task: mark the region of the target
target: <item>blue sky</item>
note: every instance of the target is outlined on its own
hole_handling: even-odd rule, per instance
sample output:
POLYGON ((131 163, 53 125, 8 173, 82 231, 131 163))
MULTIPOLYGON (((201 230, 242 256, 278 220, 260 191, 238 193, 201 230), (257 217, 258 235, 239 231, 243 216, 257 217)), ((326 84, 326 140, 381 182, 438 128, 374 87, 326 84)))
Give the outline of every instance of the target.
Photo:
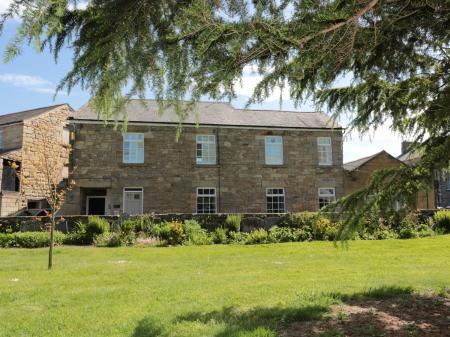
MULTIPOLYGON (((54 91, 61 78, 71 69, 72 61, 72 53, 70 49, 63 50, 56 64, 52 55, 47 53, 39 54, 35 52, 34 47, 24 47, 22 55, 5 64, 0 62, 0 115, 39 107, 62 103, 69 103, 73 108, 77 109, 87 101, 89 97, 88 93, 76 87, 70 94, 60 93, 54 99, 54 91)), ((385 150, 395 156, 400 155, 401 137, 390 132, 388 123, 382 128, 362 137, 356 133, 347 134, 344 143, 344 162, 353 160, 385 150)), ((245 73, 241 87, 237 90, 238 98, 231 103, 236 107, 243 107, 247 99, 251 95, 252 89, 260 78, 249 71, 245 73)), ((0 48, 3 58, 5 47, 14 35, 18 22, 11 21, 6 24, 3 34, 0 38, 0 48)), ((253 106, 251 108, 274 109, 279 109, 279 92, 276 92, 262 104, 253 106)), ((281 107, 286 110, 315 111, 314 105, 310 102, 296 109, 290 99, 285 99, 281 107)), ((0 13, 6 6, 9 0, 0 0, 0 13)), ((345 120, 340 122, 345 126, 345 120)), ((288 98, 287 94, 282 96, 288 98)))

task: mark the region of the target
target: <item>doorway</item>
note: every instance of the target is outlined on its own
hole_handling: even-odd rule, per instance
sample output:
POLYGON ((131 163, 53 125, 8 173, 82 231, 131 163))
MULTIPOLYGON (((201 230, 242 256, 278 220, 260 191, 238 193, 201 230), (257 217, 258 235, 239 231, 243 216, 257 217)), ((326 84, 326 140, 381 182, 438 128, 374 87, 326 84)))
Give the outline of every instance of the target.
POLYGON ((89 196, 87 197, 86 208, 86 214, 89 215, 105 215, 106 204, 106 200, 105 196, 89 196))
POLYGON ((124 213, 130 215, 135 215, 142 214, 143 212, 143 188, 124 188, 124 213))

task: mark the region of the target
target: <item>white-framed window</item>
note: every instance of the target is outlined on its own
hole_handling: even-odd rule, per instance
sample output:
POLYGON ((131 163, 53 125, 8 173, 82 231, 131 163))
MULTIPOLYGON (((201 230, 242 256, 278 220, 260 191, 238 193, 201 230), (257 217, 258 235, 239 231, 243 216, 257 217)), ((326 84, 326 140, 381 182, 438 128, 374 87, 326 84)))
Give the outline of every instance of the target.
POLYGON ((326 166, 332 165, 332 150, 331 137, 318 137, 317 140, 318 149, 319 165, 328 165, 326 166))
POLYGON ((144 163, 144 133, 125 133, 123 137, 123 163, 144 163))
POLYGON ((202 165, 212 165, 216 164, 216 139, 215 135, 196 135, 196 163, 202 165))
POLYGON ((267 188, 266 190, 267 212, 268 213, 284 213, 285 211, 285 193, 284 188, 267 188))
POLYGON ((67 179, 69 176, 69 170, 68 166, 63 166, 61 172, 61 176, 63 179, 67 179))
POLYGON ((336 197, 335 196, 335 188, 328 187, 326 188, 319 188, 318 192, 319 200, 319 209, 320 209, 334 201, 335 201, 336 197))
POLYGON ((71 133, 69 129, 67 128, 63 128, 62 133, 62 144, 65 145, 69 145, 70 143, 70 139, 71 133))
POLYGON ((137 215, 143 213, 143 188, 139 187, 125 187, 123 193, 124 213, 130 215, 137 215))
POLYGON ((4 129, 0 128, 0 149, 3 149, 4 148, 4 144, 2 143, 4 143, 3 136, 3 130, 4 129))
POLYGON ((283 140, 282 136, 265 136, 265 164, 268 165, 282 165, 283 163, 283 140))
POLYGON ((205 214, 216 213, 216 188, 212 187, 200 187, 198 188, 197 189, 197 213, 205 214))

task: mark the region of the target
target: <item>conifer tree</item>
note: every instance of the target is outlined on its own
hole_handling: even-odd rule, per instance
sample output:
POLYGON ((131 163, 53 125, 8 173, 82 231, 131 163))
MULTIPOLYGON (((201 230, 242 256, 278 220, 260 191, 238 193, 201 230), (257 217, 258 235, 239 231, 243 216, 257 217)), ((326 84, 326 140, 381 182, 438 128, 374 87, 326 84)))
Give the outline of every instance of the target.
POLYGON ((422 152, 422 159, 417 166, 380 171, 374 177, 369 187, 339 201, 331 207, 340 211, 347 224, 346 230, 356 229, 364 213, 377 207, 388 208, 394 199, 412 207, 414 194, 430 185, 433 169, 448 168, 450 156, 450 91, 449 87, 450 67, 449 48, 450 0, 180 0, 90 0, 86 8, 79 9, 75 0, 14 0, 9 9, 3 16, 0 25, 13 16, 19 16, 21 21, 16 37, 7 48, 6 61, 19 54, 23 43, 34 43, 39 50, 50 49, 57 59, 62 48, 69 45, 74 51, 73 68, 61 81, 59 89, 71 89, 78 84, 92 93, 91 104, 106 118, 116 115, 131 96, 143 97, 146 89, 152 89, 158 99, 174 106, 181 117, 186 113, 178 101, 188 96, 194 101, 205 95, 213 99, 232 99, 236 94, 235 88, 246 66, 254 66, 263 78, 257 86, 248 103, 261 102, 277 87, 288 88, 291 99, 300 104, 306 97, 312 97, 316 103, 330 110, 335 118, 347 113, 351 119, 350 128, 363 133, 376 129, 387 122, 392 123, 392 130, 414 140, 414 150, 422 152), (336 80, 348 74, 354 79, 347 87, 335 87, 336 80))

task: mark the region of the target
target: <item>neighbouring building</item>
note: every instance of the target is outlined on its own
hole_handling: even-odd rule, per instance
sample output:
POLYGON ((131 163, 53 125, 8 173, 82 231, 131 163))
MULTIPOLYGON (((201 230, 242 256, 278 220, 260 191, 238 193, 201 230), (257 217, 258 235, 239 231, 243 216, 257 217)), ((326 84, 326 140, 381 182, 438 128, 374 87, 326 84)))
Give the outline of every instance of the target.
MULTIPOLYGON (((434 200, 434 206, 437 208, 450 208, 450 173, 446 172, 442 170, 434 170, 433 175, 433 184, 434 188, 433 192, 434 200)), ((410 151, 410 145, 413 143, 404 141, 406 142, 402 142, 402 151, 399 159, 408 165, 413 165, 417 164, 421 157, 420 151, 410 151)))
POLYGON ((1 161, 0 165, 1 173, 0 216, 14 215, 25 209, 40 209, 46 207, 46 200, 45 175, 36 165, 36 158, 57 158, 56 165, 52 169, 61 172, 61 180, 68 177, 68 154, 62 154, 57 145, 63 143, 69 145, 69 131, 66 127, 67 120, 72 110, 70 106, 66 104, 52 106, 13 113, 0 116, 0 155, 1 161), (44 136, 48 141, 49 148, 44 147, 40 140, 44 136))
MULTIPOLYGON (((344 190, 346 195, 354 192, 368 185, 372 175, 377 170, 398 167, 402 165, 410 165, 413 163, 401 157, 397 158, 391 155, 387 152, 383 150, 383 151, 377 153, 370 156, 346 163, 343 165, 344 171, 344 190)), ((420 191, 417 196, 416 208, 421 209, 431 209, 436 207, 435 194, 432 183, 430 181, 430 189, 427 191, 420 191)), ((402 150, 406 146, 402 143, 402 150)))
POLYGON ((393 168, 398 167, 403 164, 400 160, 394 157, 384 150, 373 155, 343 164, 344 172, 344 186, 345 194, 353 193, 367 185, 374 171, 384 168, 393 168))
MULTIPOLYGON (((71 116, 70 122, 74 135, 73 150, 71 163, 75 187, 66 199, 65 214, 135 214, 152 212, 163 213, 219 213, 234 212, 257 213, 279 213, 289 211, 313 211, 343 195, 342 150, 342 128, 332 124, 326 115, 318 112, 304 113, 297 112, 236 109, 225 103, 200 102, 183 122, 181 136, 176 141, 176 132, 179 119, 172 109, 159 114, 157 103, 150 100, 146 101, 132 100, 126 108, 128 124, 126 133, 122 134, 99 118, 96 112, 85 105, 71 116)), ((121 124, 124 116, 119 116, 118 120, 121 124)))

